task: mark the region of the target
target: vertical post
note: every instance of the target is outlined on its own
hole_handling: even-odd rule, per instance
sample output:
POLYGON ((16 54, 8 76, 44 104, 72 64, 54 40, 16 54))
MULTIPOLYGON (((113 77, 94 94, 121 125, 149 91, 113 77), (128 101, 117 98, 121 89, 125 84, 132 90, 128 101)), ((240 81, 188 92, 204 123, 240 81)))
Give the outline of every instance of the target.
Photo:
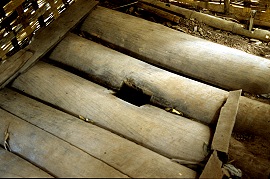
POLYGON ((230 4, 230 0, 224 0, 224 13, 227 14, 229 13, 230 4))

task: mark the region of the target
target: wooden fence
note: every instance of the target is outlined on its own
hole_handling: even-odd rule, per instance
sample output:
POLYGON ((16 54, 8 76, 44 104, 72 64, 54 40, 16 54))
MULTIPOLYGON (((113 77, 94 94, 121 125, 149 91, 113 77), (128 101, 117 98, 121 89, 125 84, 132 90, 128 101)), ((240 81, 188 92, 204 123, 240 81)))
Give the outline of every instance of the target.
POLYGON ((77 0, 0 0, 0 61, 12 55, 20 49, 28 45, 36 31, 46 26, 59 16, 69 5, 77 0))

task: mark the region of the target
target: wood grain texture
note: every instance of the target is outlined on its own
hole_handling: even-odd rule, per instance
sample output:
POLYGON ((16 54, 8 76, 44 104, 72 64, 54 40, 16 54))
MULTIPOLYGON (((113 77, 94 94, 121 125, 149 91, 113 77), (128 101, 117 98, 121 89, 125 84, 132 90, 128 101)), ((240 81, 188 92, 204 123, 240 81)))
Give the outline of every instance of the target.
MULTIPOLYGON (((4 77, 9 79, 0 82, 0 87, 2 88, 21 73, 25 71, 37 61, 41 58, 60 41, 63 39, 67 32, 68 32, 75 26, 79 23, 81 19, 87 15, 97 4, 97 2, 93 0, 79 0, 73 4, 62 14, 60 18, 57 19, 51 24, 44 29, 38 32, 34 39, 32 43, 25 48, 26 52, 27 51, 33 52, 33 56, 29 59, 30 58, 24 59, 20 59, 25 63, 22 67, 20 63, 18 64, 11 61, 10 65, 12 66, 13 70, 9 72, 8 77, 4 77)), ((5 70, 11 68, 8 66, 0 66, 0 71, 5 70)), ((23 53, 20 51, 16 53, 23 53)))
MULTIPOLYGON (((4 84, 5 82, 9 81, 10 76, 11 76, 20 68, 33 56, 33 53, 29 52, 30 51, 21 50, 6 61, 0 64, 0 84, 4 84)), ((2 87, 1 85, 0 87, 2 87)))
POLYGON ((112 95, 110 91, 96 84, 79 77, 63 70, 44 63, 39 62, 27 72, 19 76, 12 85, 12 86, 33 96, 59 107, 64 110, 74 114, 83 116, 94 121, 97 125, 121 135, 154 151, 170 158, 180 159, 198 162, 204 160, 207 154, 206 148, 210 139, 210 128, 204 125, 170 113, 150 105, 146 105, 139 107, 135 106, 112 95))
POLYGON ((53 135, 24 121, 17 117, 1 109, 0 110, 0 138, 1 145, 4 141, 4 134, 7 129, 10 134, 9 140, 9 144, 12 152, 21 156, 37 166, 47 171, 51 174, 56 177, 73 177, 77 178, 84 177, 95 177, 93 178, 102 177, 116 177, 118 178, 127 176, 121 173, 105 163, 93 157, 81 150, 64 141, 53 135))
POLYGON ((212 178, 221 179, 223 177, 223 173, 221 167, 222 167, 222 163, 219 159, 217 155, 217 153, 215 150, 210 157, 201 175, 200 174, 200 178, 212 178))
POLYGON ((224 106, 222 107, 218 121, 215 132, 212 142, 212 149, 215 150, 228 154, 229 146, 230 141, 232 132, 233 130, 237 114, 239 105, 239 99, 241 95, 242 90, 236 90, 238 91, 233 91, 229 92, 229 95, 227 100, 224 106))
MULTIPOLYGON (((216 124, 220 110, 228 95, 228 92, 213 87, 169 72, 153 66, 98 44, 72 34, 69 34, 66 38, 61 41, 51 54, 49 58, 77 69, 89 75, 90 79, 105 86, 118 90, 124 82, 141 89, 143 92, 152 96, 151 102, 164 107, 172 107, 195 119, 208 124, 216 124)), ((268 120, 270 113, 270 106, 266 104, 249 99, 244 97, 240 97, 239 109, 235 126, 235 131, 247 132, 267 137, 270 136, 270 124, 268 120)))
POLYGON ((88 153, 98 159, 105 162, 125 174, 133 178, 193 178, 197 175, 195 172, 172 161, 160 155, 130 141, 89 123, 84 122, 78 118, 72 116, 36 101, 13 91, 8 89, 3 89, 0 93, 0 106, 11 113, 40 128, 64 140, 88 153), (179 175, 180 172, 183 175, 179 175))
POLYGON ((48 174, 30 163, 27 161, 21 158, 16 155, 1 148, 0 149, 0 177, 3 178, 54 178, 48 174))
POLYGON ((151 22, 126 14, 101 7, 96 8, 83 23, 81 30, 101 39, 129 52, 140 59, 193 78, 204 81, 229 90, 235 90, 239 89, 256 94, 265 94, 270 92, 270 85, 269 81, 270 71, 270 61, 264 58, 245 53, 245 52, 207 41, 169 28, 162 25, 151 22))

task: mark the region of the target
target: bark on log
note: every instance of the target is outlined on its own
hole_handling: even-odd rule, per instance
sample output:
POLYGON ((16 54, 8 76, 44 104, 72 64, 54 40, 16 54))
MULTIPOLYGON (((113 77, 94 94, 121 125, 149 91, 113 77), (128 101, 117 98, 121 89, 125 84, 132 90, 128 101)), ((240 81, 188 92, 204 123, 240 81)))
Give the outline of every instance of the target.
POLYGON ((1 109, 0 110, 0 139, 1 144, 4 143, 4 136, 6 129, 10 133, 9 142, 10 147, 12 152, 23 157, 28 160, 32 163, 48 172, 55 177, 73 177, 77 178, 84 177, 95 177, 93 178, 102 177, 117 177, 115 178, 128 177, 112 167, 64 141, 55 136, 54 136, 35 126, 30 124, 15 116, 1 109))
POLYGON ((229 31, 236 34, 245 36, 251 38, 258 39, 262 41, 269 42, 270 40, 270 31, 266 30, 259 29, 255 29, 252 32, 246 29, 240 24, 230 21, 229 21, 216 17, 206 14, 194 11, 179 7, 174 5, 166 6, 166 4, 159 1, 147 0, 141 0, 141 2, 146 3, 146 4, 138 4, 139 6, 140 7, 151 12, 155 12, 158 15, 162 14, 162 10, 161 9, 168 11, 166 16, 161 16, 164 18, 171 20, 175 22, 179 21, 179 19, 172 14, 183 16, 188 19, 192 19, 191 18, 195 19, 212 27, 227 31, 229 31), (170 17, 169 14, 172 13, 170 17), (175 17, 176 18, 171 18, 171 17, 175 17), (155 6, 153 7, 150 6, 155 6), (157 8, 162 8, 160 9, 157 8))
POLYGON ((0 177, 3 178, 54 178, 48 174, 35 166, 27 161, 17 156, 16 155, 1 148, 0 149, 0 177))
POLYGON ((28 71, 17 78, 12 85, 14 87, 28 94, 45 101, 73 114, 80 115, 93 121, 97 125, 121 135, 154 151, 170 158, 199 162, 205 159, 208 152, 205 147, 209 144, 210 136, 210 128, 204 125, 170 113, 150 105, 146 105, 139 107, 122 100, 111 94, 112 92, 96 84, 63 70, 47 64, 40 62, 28 71))
MULTIPOLYGON (((89 75, 91 79, 108 87, 119 90, 124 82, 141 89, 143 92, 152 96, 151 101, 152 103, 166 107, 172 107, 182 112, 187 116, 201 121, 208 124, 215 124, 217 120, 220 110, 228 95, 228 92, 213 87, 205 84, 194 81, 158 68, 118 52, 73 34, 69 34, 54 50, 50 56, 51 59, 75 68, 89 75)), ((268 120, 270 113, 270 106, 266 104, 243 97, 240 97, 240 103, 238 113, 234 130, 254 133, 266 137, 270 137, 270 124, 268 120)))
POLYGON ((146 61, 194 78, 205 81, 218 86, 228 89, 242 89, 245 91, 257 94, 265 94, 270 93, 270 85, 269 81, 270 71, 270 61, 263 58, 248 54, 244 52, 200 39, 168 28, 163 26, 122 13, 99 7, 91 13, 82 25, 82 30, 109 43, 113 44, 146 61))
POLYGON ((0 107, 38 127, 64 140, 77 147, 98 159, 106 163, 125 174, 133 178, 194 178, 196 173, 160 155, 130 141, 89 123, 86 123, 75 117, 55 109, 8 89, 3 89, 0 93, 0 107), (182 175, 178 175, 180 171, 182 175))

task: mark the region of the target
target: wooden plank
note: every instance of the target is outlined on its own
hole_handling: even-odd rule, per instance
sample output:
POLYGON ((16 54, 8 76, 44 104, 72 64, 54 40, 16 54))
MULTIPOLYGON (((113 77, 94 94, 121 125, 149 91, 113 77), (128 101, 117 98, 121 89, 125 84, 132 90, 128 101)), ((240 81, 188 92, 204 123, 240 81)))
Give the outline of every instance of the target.
POLYGON ((204 160, 208 153, 206 149, 210 139, 210 128, 204 125, 159 109, 150 105, 146 105, 139 107, 122 100, 111 94, 112 92, 103 87, 84 79, 63 70, 47 64, 39 62, 27 72, 19 76, 12 85, 14 87, 18 89, 58 107, 72 114, 80 115, 93 121, 96 125, 109 130, 146 147, 169 158, 180 159, 190 161, 199 162, 204 160))
POLYGON ((45 105, 8 89, 3 89, 0 93, 0 106, 4 109, 32 124, 64 140, 88 153, 98 159, 105 162, 111 166, 133 178, 194 178, 197 173, 162 156, 117 135, 91 124, 83 122, 82 120, 45 105))
POLYGON ((4 62, 3 61, 0 65, 0 79, 1 83, 5 83, 5 82, 9 81, 9 77, 17 71, 17 69, 22 67, 26 62, 28 60, 33 56, 33 53, 25 50, 22 50, 20 51, 4 62))
MULTIPOLYGON (((82 71, 87 74, 91 80, 113 89, 119 90, 124 82, 130 85, 140 89, 146 94, 151 95, 151 103, 161 106, 174 108, 184 113, 184 115, 203 122, 207 124, 211 124, 215 125, 217 121, 220 109, 227 99, 228 92, 213 87, 169 72, 153 66, 93 42, 75 35, 69 34, 66 38, 62 40, 52 52, 50 58, 61 63, 82 71)), ((240 105, 234 130, 254 133, 264 136, 270 136, 268 117, 270 114, 270 106, 266 104, 249 99, 244 97, 240 97, 240 105)))
POLYGON ((9 138, 9 144, 12 152, 16 154, 21 156, 37 166, 47 171, 52 175, 56 177, 73 177, 77 178, 84 177, 95 177, 93 178, 102 177, 114 177, 118 178, 127 176, 103 162, 95 158, 81 150, 66 142, 53 135, 48 133, 41 129, 24 121, 17 117, 1 109, 0 110, 0 134, 1 144, 4 143, 4 135, 7 128, 10 135, 9 138))
MULTIPOLYGON (((62 40, 67 32, 79 23, 82 18, 84 17, 96 6, 97 2, 93 0, 79 0, 69 7, 61 16, 61 17, 56 20, 51 24, 44 29, 38 32, 33 42, 24 49, 24 50, 33 52, 33 56, 29 59, 20 59, 23 61, 28 61, 22 66, 18 66, 12 65, 13 68, 17 68, 10 75, 7 80, 1 80, 7 76, 2 77, 2 74, 0 74, 0 88, 2 88, 21 73, 28 69, 32 65, 38 60, 42 57, 60 41, 62 40)), ((8 67, 6 66, 0 67, 0 71, 8 67)), ((22 52, 17 52, 20 53, 22 52)))
POLYGON ((218 152, 214 151, 207 163, 201 175, 200 174, 200 178, 212 178, 221 179, 223 176, 222 167, 221 169, 222 165, 222 163, 218 158, 217 153, 218 152))
POLYGON ((241 95, 242 90, 236 90, 238 91, 233 91, 229 92, 229 95, 227 100, 225 104, 221 109, 220 115, 218 121, 215 131, 211 146, 213 150, 216 150, 228 154, 229 146, 230 141, 235 122, 239 104, 239 99, 241 95))
POLYGON ((180 32, 174 30, 159 24, 151 22, 123 13, 101 7, 97 7, 87 18, 84 22, 81 29, 93 36, 99 38, 116 46, 120 49, 124 50, 131 55, 140 59, 184 75, 230 90, 233 89, 242 89, 245 91, 256 94, 266 94, 270 93, 270 84, 269 80, 270 72, 270 61, 264 58, 249 54, 239 50, 231 48, 202 39, 180 32))
POLYGON ((0 174, 1 178, 54 178, 48 174, 30 163, 23 159, 1 148, 0 149, 0 174))

